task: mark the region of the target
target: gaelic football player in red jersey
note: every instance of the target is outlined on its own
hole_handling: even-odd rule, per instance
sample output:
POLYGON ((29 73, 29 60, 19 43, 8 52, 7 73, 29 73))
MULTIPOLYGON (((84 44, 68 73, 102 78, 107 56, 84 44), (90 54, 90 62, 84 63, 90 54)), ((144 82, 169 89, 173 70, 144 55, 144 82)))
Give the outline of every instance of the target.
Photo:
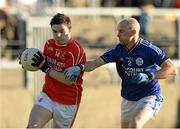
POLYGON ((47 40, 44 47, 43 55, 40 53, 36 53, 33 58, 35 63, 32 65, 39 67, 39 69, 45 72, 45 82, 42 91, 37 99, 31 112, 27 128, 42 128, 49 120, 53 119, 53 128, 70 128, 72 125, 76 116, 77 111, 80 103, 82 91, 82 84, 83 80, 82 79, 83 71, 79 77, 74 77, 76 81, 70 82, 67 81, 63 73, 66 68, 79 64, 84 64, 86 61, 86 56, 84 51, 80 44, 75 39, 71 38, 70 34, 71 28, 71 22, 69 17, 60 13, 58 13, 51 19, 50 24, 53 35, 53 39, 47 40))

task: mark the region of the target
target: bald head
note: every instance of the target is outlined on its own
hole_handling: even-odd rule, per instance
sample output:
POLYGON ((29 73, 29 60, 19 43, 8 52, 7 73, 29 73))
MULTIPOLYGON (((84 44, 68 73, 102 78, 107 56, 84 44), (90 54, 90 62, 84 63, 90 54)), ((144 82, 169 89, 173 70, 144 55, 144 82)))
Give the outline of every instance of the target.
POLYGON ((133 18, 127 18, 129 19, 125 19, 121 21, 120 22, 117 27, 117 31, 118 31, 117 37, 119 38, 120 43, 128 48, 130 48, 138 41, 139 37, 140 26, 137 20, 133 18))
POLYGON ((122 20, 119 24, 120 24, 125 27, 126 27, 126 29, 136 30, 136 34, 138 34, 139 36, 140 26, 138 22, 135 18, 130 18, 122 20))

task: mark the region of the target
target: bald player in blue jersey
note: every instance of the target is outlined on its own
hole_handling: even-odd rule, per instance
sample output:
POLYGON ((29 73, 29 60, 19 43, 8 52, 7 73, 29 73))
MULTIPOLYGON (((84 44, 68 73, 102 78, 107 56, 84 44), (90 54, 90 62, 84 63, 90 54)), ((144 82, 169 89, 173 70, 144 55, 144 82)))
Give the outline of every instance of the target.
POLYGON ((116 45, 111 48, 98 58, 94 60, 89 61, 85 64, 80 64, 76 66, 71 67, 65 70, 64 74, 65 74, 67 80, 75 80, 79 75, 81 71, 89 72, 105 64, 112 62, 116 63, 116 67, 118 74, 122 80, 122 85, 121 94, 122 98, 121 111, 121 124, 122 128, 142 128, 145 123, 154 116, 159 110, 163 101, 163 98, 161 94, 160 87, 159 82, 158 84, 158 79, 165 79, 171 76, 175 76, 177 71, 173 63, 170 58, 168 58, 164 51, 159 48, 149 41, 145 39, 139 37, 140 26, 138 22, 133 18, 128 18, 130 19, 125 19, 120 22, 117 27, 117 32, 118 32, 117 36, 120 42, 116 45))

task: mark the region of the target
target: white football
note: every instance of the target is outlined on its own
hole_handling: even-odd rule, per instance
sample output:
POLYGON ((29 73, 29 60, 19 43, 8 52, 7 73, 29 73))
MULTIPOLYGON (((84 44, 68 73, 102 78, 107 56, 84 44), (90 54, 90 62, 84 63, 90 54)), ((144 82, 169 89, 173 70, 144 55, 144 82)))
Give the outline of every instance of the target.
POLYGON ((40 50, 36 48, 28 48, 26 49, 22 52, 21 59, 20 58, 22 66, 25 70, 31 71, 35 71, 39 70, 39 68, 31 65, 31 64, 35 62, 32 60, 34 54, 38 52, 38 50, 41 54, 42 53, 41 50, 40 50))

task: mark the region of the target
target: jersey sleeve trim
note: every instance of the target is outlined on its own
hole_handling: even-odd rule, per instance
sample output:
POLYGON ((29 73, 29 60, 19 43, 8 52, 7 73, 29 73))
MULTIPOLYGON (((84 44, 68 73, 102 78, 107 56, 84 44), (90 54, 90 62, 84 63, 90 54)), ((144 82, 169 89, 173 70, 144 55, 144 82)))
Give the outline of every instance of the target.
POLYGON ((79 43, 75 42, 74 41, 76 48, 77 46, 78 52, 78 56, 76 60, 75 65, 76 65, 82 62, 82 60, 85 55, 83 48, 81 47, 79 43))
POLYGON ((84 51, 83 50, 83 55, 82 53, 80 60, 79 58, 78 64, 80 64, 81 63, 83 58, 85 55, 84 51))
POLYGON ((79 44, 78 46, 76 42, 74 43, 78 50, 78 54, 77 52, 78 56, 77 54, 77 60, 76 58, 75 64, 78 64, 80 56, 80 49, 79 44))
POLYGON ((74 53, 68 52, 71 56, 72 58, 72 64, 74 67, 75 63, 75 58, 73 54, 74 53))
POLYGON ((106 63, 108 63, 110 62, 106 60, 104 56, 100 56, 102 60, 106 63))
POLYGON ((165 61, 170 58, 167 57, 165 58, 163 58, 165 59, 161 61, 159 65, 158 63, 159 66, 165 61))

